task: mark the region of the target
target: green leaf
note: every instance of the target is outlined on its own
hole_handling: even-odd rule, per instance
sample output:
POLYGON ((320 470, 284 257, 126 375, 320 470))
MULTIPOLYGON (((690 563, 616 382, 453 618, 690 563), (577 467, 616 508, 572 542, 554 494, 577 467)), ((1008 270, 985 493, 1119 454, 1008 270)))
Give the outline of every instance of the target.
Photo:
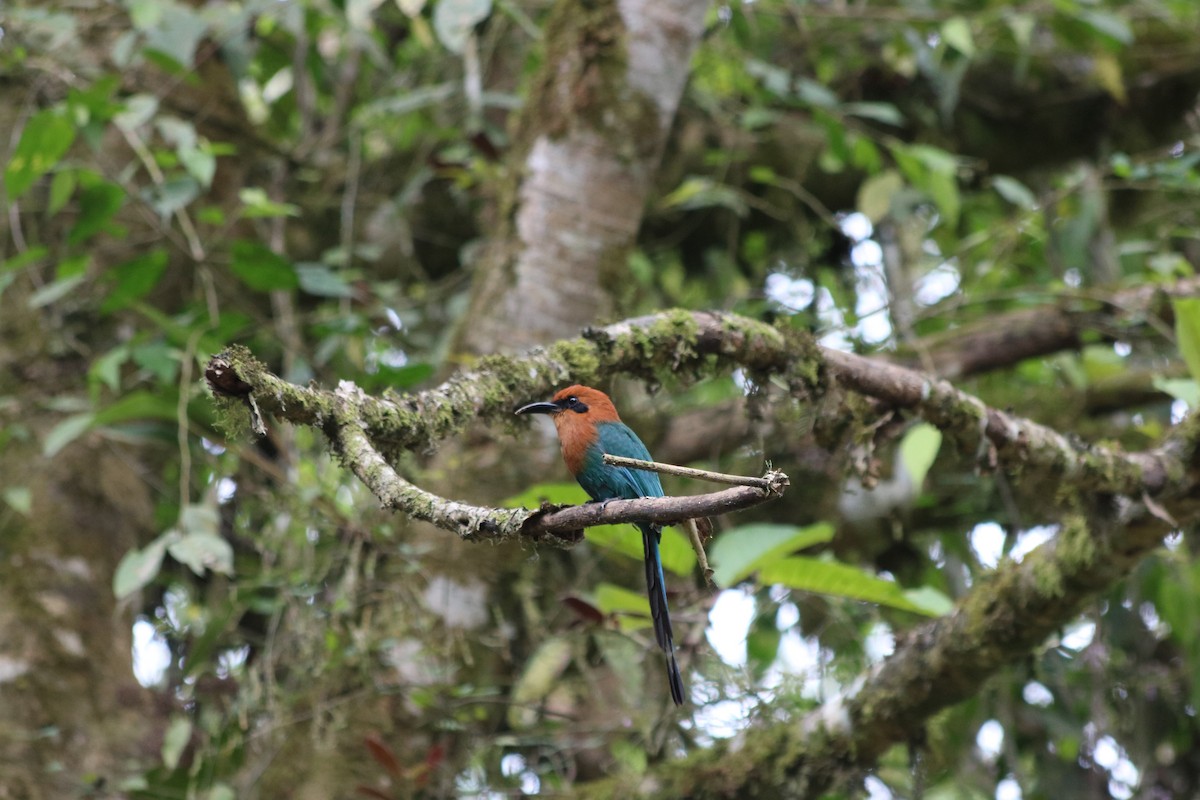
POLYGON ((203 575, 206 569, 228 575, 233 573, 233 553, 231 545, 220 536, 201 532, 185 533, 168 546, 168 551, 173 558, 189 567, 197 576, 203 575))
POLYGON ((731 587, 768 562, 773 561, 788 553, 831 540, 835 531, 832 525, 823 522, 804 527, 761 523, 739 526, 722 534, 710 549, 709 558, 714 570, 713 578, 719 587, 731 587))
POLYGON ((842 107, 842 111, 846 114, 876 121, 898 127, 904 125, 904 117, 892 103, 863 101, 846 103, 842 107))
POLYGON ((390 387, 396 389, 406 389, 417 385, 431 377, 435 371, 434 365, 426 363, 417 363, 413 364, 407 364, 401 367, 392 367, 380 364, 372 378, 376 385, 390 387))
POLYGON ((57 280, 43 287, 31 295, 28 300, 29 308, 40 308, 51 304, 63 298, 84 281, 86 276, 81 274, 71 276, 57 280))
POLYGON ((492 5, 491 0, 439 0, 434 10, 433 19, 434 29, 439 39, 448 50, 460 54, 464 51, 466 42, 474 27, 491 13, 492 5))
POLYGON ((212 785, 208 792, 206 800, 236 800, 236 794, 233 788, 229 784, 218 782, 212 785))
POLYGON ((891 211, 893 197, 904 188, 904 181, 901 175, 895 170, 889 169, 867 179, 860 185, 856 204, 859 211, 870 219, 873 223, 877 223, 885 217, 891 211))
POLYGON ((153 94, 135 94, 125 99, 122 110, 114 116, 113 122, 122 130, 131 131, 150 121, 158 109, 158 100, 153 94))
POLYGON ((1032 210, 1037 207, 1036 197, 1032 191, 1022 183, 1014 178, 1004 175, 998 175, 992 178, 992 186, 1003 199, 1023 209, 1032 210))
POLYGON ((904 596, 915 605, 923 609, 929 616, 943 616, 954 609, 954 601, 942 592, 931 586, 923 586, 918 588, 904 590, 904 596))
POLYGON ((1173 298, 1172 303, 1175 316, 1175 330, 1178 348, 1193 379, 1200 382, 1200 298, 1173 298))
POLYGON ((101 311, 107 314, 125 307, 149 293, 158 283, 166 269, 168 261, 167 253, 161 249, 154 249, 148 253, 116 266, 105 276, 115 284, 101 305, 101 311))
POLYGON ((289 261, 259 243, 247 240, 240 240, 233 243, 232 252, 231 271, 249 288, 259 291, 289 290, 298 288, 299 282, 296 272, 289 261))
POLYGON ((556 505, 579 505, 587 502, 589 498, 584 490, 576 482, 539 483, 520 493, 503 500, 502 506, 508 508, 521 508, 538 509, 543 501, 556 505))
POLYGON ((660 544, 660 558, 665 571, 679 575, 686 576, 690 575, 696 567, 697 557, 689 539, 686 535, 674 527, 663 528, 660 544))
POLYGON ((642 560, 644 553, 640 531, 631 525, 622 525, 605 525, 586 528, 585 533, 586 540, 596 546, 603 547, 637 560, 642 560))
POLYGON ((716 182, 706 177, 690 176, 660 201, 660 208, 665 210, 674 209, 687 210, 717 207, 729 209, 742 218, 749 212, 749 207, 736 189, 716 182))
POLYGON ((877 577, 850 565, 806 557, 795 556, 781 559, 774 559, 760 568, 760 581, 764 584, 780 584, 791 588, 823 595, 830 595, 860 600, 929 616, 938 615, 927 607, 911 600, 898 584, 877 577))
POLYGON ((93 360, 88 372, 90 380, 104 385, 111 391, 116 392, 120 387, 120 367, 129 359, 129 348, 125 345, 120 345, 93 360))
POLYGON ((68 236, 68 243, 79 244, 87 240, 103 229, 124 203, 125 193, 118 185, 102 180, 97 181, 93 180, 83 187, 79 195, 80 216, 68 236))
POLYGON ((648 617, 650 612, 648 599, 644 592, 635 592, 623 587, 608 583, 601 583, 596 588, 594 597, 596 606, 603 614, 626 613, 632 613, 648 617))
POLYGON ((77 183, 77 173, 71 169, 61 169, 54 174, 51 182, 50 193, 47 210, 53 215, 58 213, 66 204, 74 193, 77 183))
POLYGON ((68 417, 57 424, 48 433, 43 443, 43 456, 52 457, 77 438, 87 431, 93 424, 94 416, 92 412, 86 412, 68 417))
POLYGON ((114 573, 113 582, 113 590, 116 597, 122 599, 153 581, 160 571, 162 559, 166 549, 166 533, 158 537, 143 549, 133 549, 125 554, 114 573))
POLYGON ((242 215, 248 218, 272 218, 288 216, 296 217, 300 215, 299 207, 293 204, 271 201, 264 190, 257 188, 244 188, 239 191, 239 198, 243 205, 242 215))
POLYGON ((946 43, 963 55, 969 58, 973 57, 976 51, 974 40, 968 21, 963 16, 952 16, 944 21, 941 27, 941 36, 946 43))
POLYGON ((216 157, 210 149, 201 147, 181 147, 177 151, 181 162, 190 175, 204 188, 209 188, 215 175, 216 157))
POLYGON ((94 414, 93 418, 96 425, 111 425, 136 419, 156 419, 174 421, 177 413, 176 398, 164 395, 160 392, 138 391, 122 397, 110 405, 94 414))
POLYGON ((168 551, 173 558, 189 567, 196 575, 203 575, 206 569, 224 574, 233 574, 233 553, 231 545, 219 535, 219 517, 216 509, 210 506, 191 504, 182 508, 177 528, 172 530, 176 535, 168 536, 168 551))
POLYGON ((1125 19, 1118 15, 1102 10, 1081 10, 1078 14, 1078 18, 1098 32, 1124 45, 1130 45, 1134 40, 1134 34, 1125 19))
POLYGON ((3 489, 2 496, 6 503, 14 510, 27 517, 31 515, 32 505, 32 493, 28 486, 11 486, 3 489))
POLYGON ((148 192, 150 204, 163 220, 187 205, 198 196, 200 189, 198 182, 191 175, 177 174, 148 192))
POLYGON ((16 200, 26 193, 35 181, 59 163, 74 141, 77 129, 61 108, 43 109, 30 117, 24 128, 20 139, 5 169, 5 189, 9 199, 16 200))
POLYGON ((902 461, 912 481, 912 485, 918 490, 923 485, 925 478, 937 455, 943 437, 938 429, 927 423, 919 423, 906 432, 900 445, 902 461))
POLYGON ((1159 376, 1154 378, 1153 383, 1154 387, 1176 399, 1185 402, 1191 410, 1200 407, 1200 383, 1192 379, 1170 379, 1159 376))
POLYGON ((325 264, 308 262, 297 264, 295 268, 298 276, 300 288, 307 293, 316 296, 340 298, 352 297, 354 293, 353 288, 347 284, 341 275, 333 271, 325 264))
POLYGON ((174 770, 178 764, 181 756, 191 738, 192 730, 192 722, 185 716, 175 716, 171 721, 164 735, 161 751, 163 763, 167 770, 174 770))

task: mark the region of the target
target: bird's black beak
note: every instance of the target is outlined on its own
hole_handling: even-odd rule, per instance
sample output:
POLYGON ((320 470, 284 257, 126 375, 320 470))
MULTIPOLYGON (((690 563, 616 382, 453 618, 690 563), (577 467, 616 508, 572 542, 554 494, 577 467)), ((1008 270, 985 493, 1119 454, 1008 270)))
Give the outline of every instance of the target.
POLYGON ((516 414, 552 414, 562 411, 561 407, 552 402, 536 402, 524 406, 516 410, 516 414))

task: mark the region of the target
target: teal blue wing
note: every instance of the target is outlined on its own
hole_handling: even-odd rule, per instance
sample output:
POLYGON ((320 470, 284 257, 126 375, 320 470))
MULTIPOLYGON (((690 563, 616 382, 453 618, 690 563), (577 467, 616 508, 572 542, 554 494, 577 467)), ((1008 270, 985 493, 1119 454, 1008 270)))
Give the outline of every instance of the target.
MULTIPOLYGON (((635 498, 640 497, 659 497, 664 495, 657 473, 649 471, 607 466, 605 478, 615 497, 635 498)), ((628 426, 618 422, 605 422, 598 425, 598 443, 602 452, 613 455, 643 460, 652 460, 651 456, 643 442, 628 426)))

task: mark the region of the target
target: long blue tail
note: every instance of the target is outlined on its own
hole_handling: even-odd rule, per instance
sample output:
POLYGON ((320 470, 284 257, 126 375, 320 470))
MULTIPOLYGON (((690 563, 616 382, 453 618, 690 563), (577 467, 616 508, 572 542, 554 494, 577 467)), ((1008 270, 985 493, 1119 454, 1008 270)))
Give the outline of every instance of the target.
POLYGON ((684 688, 680 671, 675 658, 672 628, 668 606, 663 569, 659 549, 661 534, 661 526, 646 524, 638 524, 643 536, 644 548, 644 560, 650 609, 658 645, 666 653, 669 683, 673 702, 680 707, 684 701, 684 688))

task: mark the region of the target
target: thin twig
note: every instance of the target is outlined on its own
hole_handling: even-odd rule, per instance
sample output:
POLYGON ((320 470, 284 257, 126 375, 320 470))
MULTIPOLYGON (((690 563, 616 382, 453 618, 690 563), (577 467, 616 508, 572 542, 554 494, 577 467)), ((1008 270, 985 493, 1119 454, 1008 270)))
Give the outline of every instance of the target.
POLYGON ((603 454, 605 463, 615 466, 645 470, 725 484, 756 487, 775 494, 781 494, 781 488, 790 485, 786 475, 776 470, 770 470, 762 477, 740 476, 656 462, 603 454))

